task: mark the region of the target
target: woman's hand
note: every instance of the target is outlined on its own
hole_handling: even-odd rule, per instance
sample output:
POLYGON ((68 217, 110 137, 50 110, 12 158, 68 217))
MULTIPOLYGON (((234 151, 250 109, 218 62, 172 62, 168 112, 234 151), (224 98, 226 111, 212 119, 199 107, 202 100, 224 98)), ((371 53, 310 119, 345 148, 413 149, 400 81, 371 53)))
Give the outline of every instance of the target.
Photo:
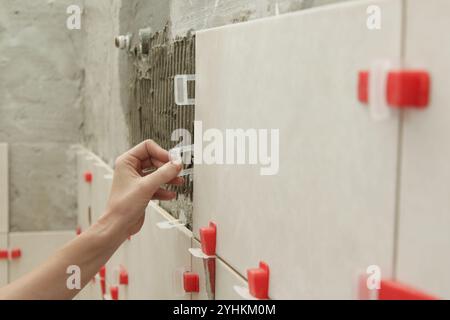
POLYGON ((176 197, 176 193, 167 191, 161 187, 164 184, 181 185, 184 181, 182 177, 177 177, 182 168, 181 163, 173 163, 169 161, 169 153, 151 140, 147 140, 119 157, 116 161, 113 181, 106 212, 104 218, 119 224, 123 226, 123 230, 126 230, 125 238, 135 234, 140 230, 144 222, 145 214, 145 210, 150 200, 171 200, 176 197), (151 173, 148 173, 153 169, 157 169, 151 173))

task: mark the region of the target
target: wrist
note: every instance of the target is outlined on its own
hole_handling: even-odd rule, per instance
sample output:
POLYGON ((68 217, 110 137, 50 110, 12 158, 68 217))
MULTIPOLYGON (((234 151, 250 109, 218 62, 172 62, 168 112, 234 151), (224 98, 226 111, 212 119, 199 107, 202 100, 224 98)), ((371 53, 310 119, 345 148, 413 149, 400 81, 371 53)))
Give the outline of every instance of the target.
POLYGON ((119 221, 118 216, 114 215, 108 211, 103 215, 102 215, 96 223, 91 228, 94 233, 102 240, 114 246, 119 245, 125 241, 128 237, 127 227, 125 229, 123 222, 119 221))

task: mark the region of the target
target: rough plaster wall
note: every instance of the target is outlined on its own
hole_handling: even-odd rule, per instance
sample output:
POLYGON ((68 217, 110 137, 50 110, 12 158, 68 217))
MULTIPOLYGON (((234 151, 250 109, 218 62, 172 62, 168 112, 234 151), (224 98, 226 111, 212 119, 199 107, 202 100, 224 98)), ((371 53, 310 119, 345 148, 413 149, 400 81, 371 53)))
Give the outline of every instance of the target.
MULTIPOLYGON (((131 71, 135 78, 131 80, 131 97, 129 105, 129 121, 132 143, 136 144, 146 139, 151 138, 168 151, 183 142, 181 138, 177 141, 172 141, 172 134, 177 130, 186 130, 190 132, 193 139, 194 117, 194 106, 179 106, 175 105, 174 88, 174 79, 177 74, 195 74, 195 36, 189 35, 172 41, 167 27, 163 31, 155 32, 143 46, 150 48, 148 53, 143 53, 137 47, 133 47, 133 51, 135 70, 131 71)), ((193 182, 191 176, 187 176, 183 186, 169 188, 177 193, 177 201, 163 202, 160 204, 178 219, 182 210, 190 226, 192 209, 193 182)), ((194 82, 188 82, 188 96, 195 96, 194 82)), ((193 165, 186 165, 184 169, 190 169, 193 165)), ((183 141, 187 144, 192 144, 194 141, 183 141)))
POLYGON ((115 49, 113 38, 119 33, 119 17, 121 5, 121 0, 86 0, 84 6, 83 25, 84 43, 85 47, 83 64, 85 71, 84 102, 84 108, 82 128, 82 141, 84 145, 111 163, 116 155, 121 153, 128 148, 128 138, 124 115, 121 106, 119 67, 119 51, 115 49))
POLYGON ((172 25, 172 33, 173 37, 186 34, 190 30, 199 30, 266 17, 273 16, 277 14, 281 14, 323 5, 347 1, 349 0, 191 0, 187 1, 183 0, 171 0, 171 12, 170 16, 172 25))
POLYGON ((77 31, 69 31, 66 27, 66 9, 69 4, 77 4, 77 0, 46 1, 42 0, 1 0, 0 8, 0 141, 10 143, 10 230, 17 231, 60 230, 74 227, 76 223, 76 193, 74 156, 70 149, 70 145, 78 141, 78 128, 81 121, 81 91, 83 76, 78 60, 81 50, 81 33, 77 31))
MULTIPOLYGON (((170 8, 170 1, 158 0, 134 0, 130 1, 122 1, 122 6, 120 16, 120 34, 125 34, 130 33, 134 35, 131 45, 136 46, 138 42, 138 33, 140 29, 149 27, 156 32, 165 28, 168 19, 170 8)), ((120 74, 121 96, 122 109, 128 120, 131 115, 130 102, 130 94, 135 77, 135 59, 123 51, 120 54, 119 72, 120 74)), ((130 137, 130 143, 133 144, 133 137, 130 137)))
POLYGON ((82 141, 84 145, 112 165, 116 157, 131 147, 127 123, 130 86, 130 79, 132 79, 133 62, 126 52, 116 49, 113 41, 117 35, 130 32, 136 35, 140 28, 149 26, 156 30, 163 29, 167 22, 169 10, 169 1, 157 0, 85 0, 83 23, 83 30, 85 38, 84 66, 86 75, 84 91, 84 119, 82 127, 82 141))

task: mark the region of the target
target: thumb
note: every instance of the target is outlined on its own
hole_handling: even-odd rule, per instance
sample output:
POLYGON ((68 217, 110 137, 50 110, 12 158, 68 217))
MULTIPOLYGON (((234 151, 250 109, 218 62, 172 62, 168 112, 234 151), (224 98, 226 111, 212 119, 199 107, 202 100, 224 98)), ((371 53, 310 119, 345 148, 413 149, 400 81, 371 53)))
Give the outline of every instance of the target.
POLYGON ((159 189, 161 185, 165 184, 169 182, 178 176, 182 168, 182 164, 176 164, 169 162, 162 166, 153 173, 149 175, 144 177, 144 183, 148 189, 155 191, 159 189))

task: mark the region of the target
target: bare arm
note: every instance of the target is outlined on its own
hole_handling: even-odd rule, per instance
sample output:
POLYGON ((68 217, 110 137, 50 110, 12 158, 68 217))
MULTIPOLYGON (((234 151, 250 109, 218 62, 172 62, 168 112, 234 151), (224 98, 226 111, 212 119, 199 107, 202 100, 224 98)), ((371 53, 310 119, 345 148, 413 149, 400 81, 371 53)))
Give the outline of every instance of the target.
POLYGON ((140 230, 144 222, 145 216, 145 209, 151 199, 170 200, 177 195, 159 187, 165 183, 176 184, 183 184, 183 178, 177 178, 182 165, 169 162, 168 152, 149 139, 129 151, 117 159, 112 188, 106 211, 100 219, 86 231, 63 247, 43 264, 33 271, 5 287, 0 289, 0 299, 72 299, 80 291, 68 289, 66 283, 69 275, 66 273, 69 266, 78 266, 81 271, 81 282, 82 288, 86 285, 126 239, 140 230), (148 168, 158 168, 154 173, 147 175, 142 171, 148 168))

